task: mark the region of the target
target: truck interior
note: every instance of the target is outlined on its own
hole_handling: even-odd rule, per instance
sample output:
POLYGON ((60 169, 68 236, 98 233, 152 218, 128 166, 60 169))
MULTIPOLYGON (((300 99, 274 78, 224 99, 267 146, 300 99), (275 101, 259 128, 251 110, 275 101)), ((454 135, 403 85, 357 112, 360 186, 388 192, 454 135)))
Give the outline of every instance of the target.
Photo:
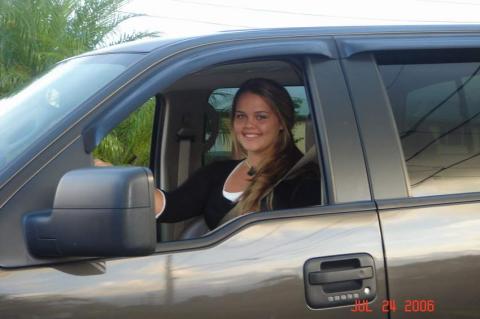
MULTIPOLYGON (((301 58, 293 57, 281 57, 250 61, 235 61, 227 64, 217 65, 189 75, 176 82, 156 98, 158 104, 154 128, 151 159, 157 186, 166 191, 174 189, 184 181, 197 169, 211 162, 235 158, 232 149, 229 132, 231 103, 236 90, 247 79, 262 77, 272 79, 286 87, 295 102, 296 124, 293 130, 296 143, 300 150, 306 154, 310 149, 310 157, 318 163, 313 126, 311 119, 308 92, 303 75, 301 58)), ((203 222, 203 216, 188 221, 172 224, 163 223, 157 230, 157 240, 164 241, 194 238, 207 231, 203 222)))

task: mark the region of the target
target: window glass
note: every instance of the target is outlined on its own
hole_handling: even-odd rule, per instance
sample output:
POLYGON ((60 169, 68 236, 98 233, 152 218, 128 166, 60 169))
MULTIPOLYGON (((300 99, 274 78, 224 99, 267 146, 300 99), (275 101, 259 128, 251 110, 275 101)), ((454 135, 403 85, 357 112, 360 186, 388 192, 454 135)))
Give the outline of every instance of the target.
POLYGON ((380 71, 393 110, 405 158, 412 195, 418 196, 472 192, 480 192, 480 63, 459 57, 453 62, 451 54, 444 62, 437 54, 434 62, 428 63, 423 55, 420 62, 415 60, 415 56, 411 56, 407 59, 397 59, 392 63, 377 56, 380 71))
POLYGON ((0 101, 0 172, 11 163, 15 162, 22 153, 34 145, 41 137, 45 135, 84 102, 125 70, 131 64, 138 60, 142 56, 137 54, 108 54, 104 55, 80 57, 68 60, 59 64, 43 76, 37 79, 22 90, 0 101))
POLYGON ((114 165, 139 166, 144 166, 149 167, 155 108, 155 99, 153 96, 143 105, 131 114, 105 137, 93 152, 94 158, 114 165))
MULTIPOLYGON (((213 91, 209 98, 209 104, 215 108, 220 117, 219 131, 214 145, 205 153, 203 158, 204 164, 219 160, 232 158, 232 147, 230 133, 230 115, 233 98, 239 88, 220 88, 213 91)), ((293 100, 295 108, 295 112, 296 118, 293 130, 294 139, 297 146, 301 151, 305 153, 306 145, 306 134, 311 134, 307 121, 309 117, 309 107, 307 101, 305 89, 303 86, 291 86, 286 88, 293 100)), ((206 141, 212 133, 207 121, 207 126, 205 132, 205 139, 206 141)))

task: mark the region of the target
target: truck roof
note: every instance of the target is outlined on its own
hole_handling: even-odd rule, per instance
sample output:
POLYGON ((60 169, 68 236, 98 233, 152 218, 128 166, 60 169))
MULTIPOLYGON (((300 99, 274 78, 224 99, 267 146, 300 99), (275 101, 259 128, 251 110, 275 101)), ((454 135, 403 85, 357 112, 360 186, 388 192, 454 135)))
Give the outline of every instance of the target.
POLYGON ((462 25, 452 24, 446 25, 396 25, 374 26, 306 27, 286 28, 256 29, 249 29, 222 31, 213 34, 181 37, 160 37, 134 41, 90 52, 85 54, 116 53, 122 52, 127 53, 148 53, 172 44, 177 44, 181 42, 204 43, 209 43, 262 38, 297 37, 328 36, 336 37, 345 36, 375 36, 399 34, 438 35, 445 34, 460 33, 464 34, 473 33, 480 33, 480 24, 466 24, 462 25))

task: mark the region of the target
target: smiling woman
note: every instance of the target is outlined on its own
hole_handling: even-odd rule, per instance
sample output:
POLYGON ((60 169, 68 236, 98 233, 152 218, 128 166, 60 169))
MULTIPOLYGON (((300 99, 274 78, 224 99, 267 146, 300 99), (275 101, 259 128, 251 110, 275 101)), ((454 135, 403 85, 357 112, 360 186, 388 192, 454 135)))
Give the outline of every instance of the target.
POLYGON ((248 151, 250 155, 246 162, 254 166, 259 165, 265 154, 274 151, 273 147, 278 136, 279 132, 283 130, 280 119, 274 109, 259 95, 248 92, 240 96, 235 106, 233 117, 233 122, 234 136, 236 137, 237 147, 243 147, 244 151, 248 151))
POLYGON ((241 160, 228 160, 211 164, 201 169, 176 190, 170 192, 156 191, 156 210, 158 222, 178 222, 203 213, 208 227, 212 229, 232 218, 252 212, 266 210, 306 206, 318 204, 319 185, 318 180, 318 166, 310 171, 308 175, 297 176, 296 181, 283 182, 282 178, 303 155, 294 142, 292 131, 294 124, 294 102, 284 87, 272 80, 261 78, 249 79, 241 85, 233 100, 231 120, 233 131, 233 141, 234 151, 241 160), (274 196, 281 194, 288 196, 274 196), (185 201, 187 195, 189 200, 185 201))
MULTIPOLYGON (((255 181, 251 183, 251 187, 246 187, 238 208, 242 213, 259 210, 261 200, 267 193, 269 188, 287 172, 302 155, 294 142, 292 130, 294 123, 294 104, 286 89, 274 81, 266 79, 253 79, 247 81, 241 86, 234 99, 232 113, 232 123, 234 134, 234 147, 245 159, 244 163, 249 169, 246 173, 258 171, 255 181)), ((268 208, 273 209, 271 203, 268 208)))

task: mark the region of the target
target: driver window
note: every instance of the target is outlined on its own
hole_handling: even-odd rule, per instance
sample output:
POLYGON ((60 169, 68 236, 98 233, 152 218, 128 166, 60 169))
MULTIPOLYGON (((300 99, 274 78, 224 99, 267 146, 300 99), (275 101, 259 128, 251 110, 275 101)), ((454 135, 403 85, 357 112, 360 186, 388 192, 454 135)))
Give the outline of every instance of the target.
MULTIPOLYGON (((230 177, 241 169, 247 175, 251 169, 247 164, 248 154, 239 154, 234 148, 234 134, 240 134, 232 127, 238 115, 240 119, 249 116, 248 103, 259 106, 252 100, 243 104, 248 108, 232 118, 232 108, 236 95, 250 79, 269 79, 286 91, 292 105, 291 126, 286 127, 291 133, 294 147, 298 152, 293 162, 297 162, 306 157, 305 163, 300 165, 299 174, 288 176, 289 169, 284 170, 271 185, 271 196, 264 200, 255 211, 268 211, 292 208, 297 208, 321 204, 321 184, 320 171, 310 118, 310 107, 302 75, 294 65, 283 61, 239 62, 213 67, 190 75, 180 80, 163 93, 165 100, 162 139, 161 162, 153 165, 160 168, 160 187, 167 192, 166 201, 175 202, 174 213, 168 212, 159 218, 158 229, 159 238, 163 241, 197 238, 215 229, 224 223, 234 207, 238 207, 239 200, 233 196, 241 196, 250 184, 230 183, 230 177), (204 201, 197 198, 198 193, 206 192, 208 199, 204 201), (301 195, 294 199, 292 194, 301 195), (189 171, 186 179, 184 171, 189 171), (181 214, 182 218, 177 218, 176 214, 181 214), (228 204, 233 200, 234 205, 228 204)), ((263 134, 252 125, 247 127, 243 133, 247 139, 254 139, 263 134)), ((281 160, 269 162, 273 166, 279 164, 281 160)), ((272 96, 280 96, 280 92, 275 92, 272 96)), ((237 213, 236 217, 244 215, 237 213)))
POLYGON ((227 221, 253 212, 279 210, 317 205, 321 205, 321 173, 313 136, 307 92, 298 69, 289 63, 281 61, 262 61, 237 63, 213 67, 187 76, 174 83, 171 87, 157 94, 162 96, 162 103, 155 113, 156 101, 155 96, 140 107, 104 138, 93 154, 97 165, 130 165, 152 167, 157 187, 162 191, 164 209, 157 216, 157 241, 168 241, 198 238, 215 229, 227 221), (269 100, 258 93, 253 94, 248 85, 261 86, 275 98, 269 100), (266 180, 255 189, 249 186, 259 180, 266 180), (250 199, 251 203, 244 199, 250 192, 250 199), (260 176, 271 174, 267 180, 260 176), (286 142, 277 142, 282 138, 286 142))

